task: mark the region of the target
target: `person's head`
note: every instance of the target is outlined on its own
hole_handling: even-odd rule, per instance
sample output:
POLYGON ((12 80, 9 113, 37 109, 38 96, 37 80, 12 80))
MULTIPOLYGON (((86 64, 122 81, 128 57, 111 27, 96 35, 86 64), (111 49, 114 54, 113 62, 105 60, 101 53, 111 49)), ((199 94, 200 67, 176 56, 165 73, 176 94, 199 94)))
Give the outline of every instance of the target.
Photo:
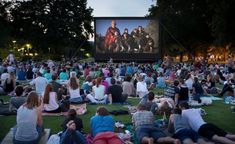
POLYGON ((75 90, 76 89, 78 88, 78 84, 76 78, 75 77, 71 77, 70 80, 70 85, 71 89, 75 90))
POLYGON ((19 85, 19 87, 18 85, 15 89, 15 92, 16 96, 22 96, 22 95, 24 91, 23 87, 19 85))
POLYGON ((191 78, 191 74, 189 72, 186 77, 186 80, 190 78, 191 78))
POLYGON ((41 77, 43 75, 39 72, 37 72, 37 77, 41 77))
POLYGON ((179 104, 179 108, 182 110, 185 109, 189 109, 189 104, 187 102, 183 102, 179 104))
POLYGON ((52 90, 52 88, 51 84, 47 84, 44 92, 43 103, 45 104, 49 104, 49 98, 50 100, 49 95, 49 94, 52 90))
POLYGON ((173 108, 169 105, 171 104, 166 101, 165 100, 161 106, 159 106, 158 111, 158 113, 162 114, 167 113, 165 114, 170 114, 172 109, 173 108))
POLYGON ((111 78, 111 84, 114 85, 116 84, 116 80, 113 78, 111 78))
POLYGON ((57 74, 53 74, 52 77, 53 82, 54 81, 57 80, 57 74))
POLYGON ((100 87, 99 86, 101 83, 103 79, 102 77, 98 77, 96 80, 96 87, 100 87))
POLYGON ((128 28, 125 28, 124 30, 125 31, 123 32, 128 34, 128 28))
POLYGON ((145 105, 140 103, 140 104, 137 105, 137 110, 142 111, 143 110, 147 110, 147 109, 145 105))
POLYGON ((10 72, 10 79, 14 79, 15 77, 15 76, 14 72, 10 72))
POLYGON ((116 22, 117 21, 113 20, 111 22, 111 27, 115 28, 116 26, 116 22))
POLYGON ((109 113, 107 109, 105 107, 101 106, 97 108, 97 114, 100 116, 105 116, 109 115, 109 113))
POLYGON ((85 81, 90 82, 92 82, 92 77, 88 75, 89 76, 87 76, 85 81))
POLYGON ((125 81, 126 81, 130 82, 132 78, 128 73, 125 77, 125 81))
POLYGON ((173 85, 176 86, 180 85, 179 84, 179 81, 178 80, 174 80, 174 81, 173 85))
POLYGON ((173 111, 173 114, 177 114, 181 115, 182 111, 181 109, 176 107, 173 111))
POLYGON ((159 77, 163 77, 163 73, 161 71, 159 74, 159 77))
POLYGON ((199 81, 197 77, 194 77, 194 83, 199 83, 199 81))
POLYGON ((154 93, 153 92, 149 92, 148 95, 148 100, 151 101, 154 99, 154 93))
POLYGON ((180 79, 181 86, 182 85, 186 84, 185 83, 184 79, 180 79))
POLYGON ((70 117, 76 117, 77 113, 76 110, 72 109, 69 109, 67 116, 70 117))
POLYGON ((38 97, 37 93, 32 91, 32 92, 29 93, 27 97, 26 103, 26 107, 29 109, 32 109, 37 107, 40 106, 39 95, 38 97))

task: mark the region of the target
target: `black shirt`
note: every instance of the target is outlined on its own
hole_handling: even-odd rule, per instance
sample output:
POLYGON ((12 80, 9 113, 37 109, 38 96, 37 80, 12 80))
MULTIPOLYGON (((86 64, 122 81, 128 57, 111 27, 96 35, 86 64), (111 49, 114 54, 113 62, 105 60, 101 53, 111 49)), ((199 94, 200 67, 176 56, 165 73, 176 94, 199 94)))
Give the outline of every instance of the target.
POLYGON ((187 100, 189 99, 188 95, 189 91, 187 86, 181 86, 180 88, 179 95, 179 99, 180 101, 187 100))
POLYGON ((112 96, 112 102, 122 102, 122 93, 123 91, 121 86, 119 85, 113 85, 109 87, 108 88, 108 94, 111 94, 112 96))

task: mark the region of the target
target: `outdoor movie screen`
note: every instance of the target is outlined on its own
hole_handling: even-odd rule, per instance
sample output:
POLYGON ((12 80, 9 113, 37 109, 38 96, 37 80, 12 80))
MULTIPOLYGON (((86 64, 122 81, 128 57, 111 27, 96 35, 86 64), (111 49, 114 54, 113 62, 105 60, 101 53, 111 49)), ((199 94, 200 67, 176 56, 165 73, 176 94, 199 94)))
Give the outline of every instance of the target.
POLYGON ((126 54, 155 54, 159 52, 159 23, 157 19, 139 18, 96 18, 95 21, 95 49, 97 54, 121 54, 119 53, 126 54))

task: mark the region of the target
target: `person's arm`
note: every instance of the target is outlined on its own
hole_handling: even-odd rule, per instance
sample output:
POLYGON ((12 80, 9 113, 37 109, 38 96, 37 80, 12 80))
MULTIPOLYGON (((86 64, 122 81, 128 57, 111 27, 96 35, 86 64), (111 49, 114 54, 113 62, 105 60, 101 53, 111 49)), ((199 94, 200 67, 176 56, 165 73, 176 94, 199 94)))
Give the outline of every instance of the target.
POLYGON ((35 84, 35 79, 34 79, 28 84, 33 85, 35 84))
POLYGON ((179 93, 176 93, 175 95, 175 99, 174 100, 176 106, 178 103, 179 97, 179 93))
POLYGON ((38 119, 37 120, 37 124, 38 126, 42 126, 43 122, 42 117, 42 110, 39 106, 37 109, 37 115, 38 119))
POLYGON ((110 102, 108 103, 111 104, 112 104, 112 95, 111 92, 108 96, 110 102))
POLYGON ((174 133, 174 116, 175 115, 171 114, 169 119, 168 126, 168 132, 173 133, 174 133))

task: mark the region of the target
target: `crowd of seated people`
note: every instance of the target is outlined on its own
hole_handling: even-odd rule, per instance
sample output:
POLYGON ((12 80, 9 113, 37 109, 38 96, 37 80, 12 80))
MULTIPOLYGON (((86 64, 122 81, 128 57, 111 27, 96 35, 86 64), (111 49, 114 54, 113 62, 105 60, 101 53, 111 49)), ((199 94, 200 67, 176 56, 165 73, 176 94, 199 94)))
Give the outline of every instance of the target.
MULTIPOLYGON (((41 134, 42 128, 41 112, 54 113, 60 113, 63 109, 63 101, 66 101, 70 104, 90 103, 93 104, 104 104, 125 103, 128 97, 137 97, 140 101, 137 112, 133 116, 133 123, 138 140, 143 143, 165 142, 176 143, 205 142, 197 134, 201 135, 212 141, 223 143, 233 143, 234 135, 225 132, 216 126, 206 123, 196 112, 192 111, 197 120, 194 124, 188 111, 189 107, 181 104, 186 102, 190 102, 190 96, 194 100, 200 102, 202 97, 211 94, 223 96, 231 102, 234 101, 234 73, 223 72, 226 66, 221 65, 218 70, 216 65, 209 65, 204 69, 196 68, 194 64, 190 64, 178 63, 171 67, 166 66, 166 62, 150 64, 126 63, 79 63, 73 62, 56 65, 56 63, 49 68, 49 64, 42 63, 40 68, 39 64, 22 64, 20 67, 14 66, 14 71, 7 71, 7 64, 0 67, 2 85, 0 86, 5 95, 12 95, 9 107, 10 111, 17 111, 17 121, 14 138, 15 143, 25 142, 26 141, 33 142, 37 141, 41 134), (153 127, 154 121, 153 114, 163 115, 164 113, 169 114, 175 109, 170 119, 169 123, 175 126, 174 131, 175 137, 169 137, 159 130, 153 127), (27 87, 18 84, 24 79, 21 77, 15 77, 17 72, 26 73, 25 80, 29 80, 27 87), (164 93, 161 97, 157 99, 152 91, 154 87, 164 89, 164 93), (223 88, 220 92, 215 84, 217 82, 223 84, 223 88), (191 134, 187 138, 182 138, 181 134, 186 132, 191 134), (27 77, 27 71, 33 72, 32 77, 27 77), (30 117, 28 121, 24 121, 23 117, 30 117), (26 128, 30 127, 30 131, 25 131, 24 124, 26 128), (218 71, 222 72, 223 77, 218 75, 218 71), (29 90, 28 86, 32 87, 33 91, 29 90), (147 118, 141 119, 145 114, 147 118), (208 128, 210 132, 204 132, 208 128), (189 130, 190 126, 194 131, 189 130), (182 109, 182 113, 178 108, 182 109)), ((72 140, 80 143, 84 143, 84 138, 82 134, 82 120, 76 117, 76 112, 67 108, 68 114, 67 119, 63 124, 62 143, 72 140), (69 140, 68 137, 74 137, 69 140)), ((96 137, 99 133, 114 132, 114 120, 105 107, 99 107, 95 116, 91 118, 90 125, 92 136, 96 137)), ((99 134, 98 141, 101 136, 99 134)))

